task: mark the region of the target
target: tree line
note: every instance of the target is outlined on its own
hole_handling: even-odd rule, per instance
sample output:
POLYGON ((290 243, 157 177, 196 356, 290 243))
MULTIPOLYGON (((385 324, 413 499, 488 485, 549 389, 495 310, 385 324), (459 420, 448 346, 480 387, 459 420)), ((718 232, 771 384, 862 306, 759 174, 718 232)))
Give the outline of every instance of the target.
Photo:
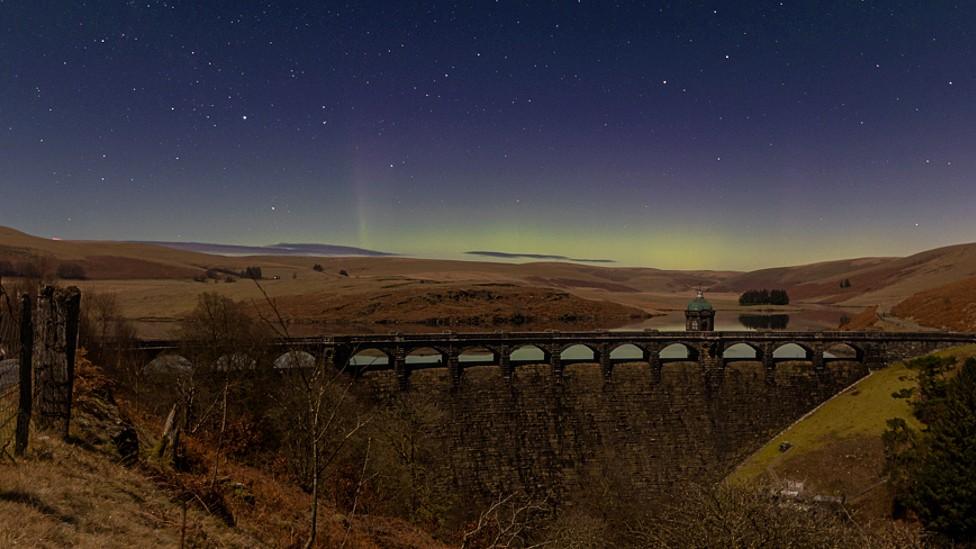
MULTIPOLYGON (((38 261, 22 261, 14 263, 8 260, 0 260, 0 277, 19 277, 31 279, 39 279, 48 277, 50 274, 50 264, 38 261)), ((65 280, 82 280, 87 278, 87 274, 83 266, 79 263, 67 262, 60 262, 54 270, 54 274, 59 278, 65 280)))
POLYGON ((788 294, 784 289, 774 289, 772 290, 764 289, 758 290, 749 290, 740 295, 739 300, 739 304, 744 306, 759 305, 788 305, 790 301, 788 294))

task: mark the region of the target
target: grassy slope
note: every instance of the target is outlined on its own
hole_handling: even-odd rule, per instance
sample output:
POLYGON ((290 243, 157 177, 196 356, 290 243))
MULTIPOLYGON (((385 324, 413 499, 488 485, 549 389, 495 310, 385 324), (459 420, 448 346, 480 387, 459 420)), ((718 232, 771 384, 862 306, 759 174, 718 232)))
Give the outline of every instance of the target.
MULTIPOLYGON (((36 438, 31 457, 16 465, 0 464, 0 547, 84 547, 179 546, 180 510, 170 495, 136 472, 117 465, 103 455, 49 438, 36 438)), ((256 540, 243 532, 228 528, 196 507, 190 507, 187 520, 189 541, 196 544, 232 547, 247 547, 259 545, 256 540)))
MULTIPOLYGON (((891 394, 901 389, 916 386, 915 374, 901 362, 887 368, 876 371, 844 392, 838 395, 775 437, 741 464, 727 479, 734 482, 764 478, 799 480, 816 493, 844 495, 869 517, 878 518, 886 514, 891 497, 881 485, 881 471, 883 464, 883 449, 880 438, 889 418, 901 417, 917 428, 919 424, 911 415, 907 399, 894 399, 891 394), (780 452, 779 447, 785 441, 793 445, 787 452, 780 452)), ((957 356, 960 360, 976 355, 976 345, 967 345, 936 353, 943 356, 957 356)))

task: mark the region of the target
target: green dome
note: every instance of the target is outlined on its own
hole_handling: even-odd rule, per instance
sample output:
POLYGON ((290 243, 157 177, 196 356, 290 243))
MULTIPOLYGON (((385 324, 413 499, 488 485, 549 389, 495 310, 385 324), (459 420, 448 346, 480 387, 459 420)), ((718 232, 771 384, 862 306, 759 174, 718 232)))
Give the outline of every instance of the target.
POLYGON ((687 311, 697 311, 712 310, 713 308, 711 304, 704 298, 701 292, 699 292, 697 297, 688 303, 687 311))

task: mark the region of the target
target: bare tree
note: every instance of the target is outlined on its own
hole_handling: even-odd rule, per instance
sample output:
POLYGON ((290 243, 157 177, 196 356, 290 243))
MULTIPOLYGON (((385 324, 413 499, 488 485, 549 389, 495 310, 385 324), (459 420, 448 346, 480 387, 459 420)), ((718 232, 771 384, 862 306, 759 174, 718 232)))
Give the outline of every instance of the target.
MULTIPOLYGON (((311 493, 308 532, 305 548, 314 547, 317 541, 319 505, 324 477, 327 470, 335 461, 351 438, 368 423, 370 417, 356 413, 350 402, 350 391, 355 380, 345 374, 350 365, 348 361, 342 364, 329 365, 324 356, 309 363, 300 351, 290 350, 287 356, 283 376, 286 381, 280 402, 291 423, 289 431, 292 437, 292 460, 311 493)), ((260 318, 282 339, 290 338, 288 325, 274 301, 256 278, 254 282, 262 295, 264 303, 270 311, 267 315, 256 302, 255 307, 260 318)))
POLYGON ((492 549, 523 548, 527 549, 547 545, 547 541, 533 542, 535 526, 540 523, 539 518, 551 512, 546 502, 514 492, 507 495, 500 496, 481 513, 475 523, 463 535, 461 547, 465 549, 472 547, 492 549))
MULTIPOLYGON (((206 426, 217 431, 216 451, 210 485, 212 490, 215 486, 222 457, 229 408, 238 388, 248 384, 247 380, 259 375, 262 367, 268 363, 265 356, 270 334, 248 314, 243 306, 217 293, 204 293, 199 296, 197 305, 193 311, 182 319, 179 330, 184 355, 194 367, 176 377, 174 384, 177 398, 175 421, 166 423, 171 428, 169 440, 179 441, 179 433, 195 434, 206 426)), ((174 462, 179 463, 179 447, 173 444, 174 462)))
POLYGON ((447 412, 438 403, 434 394, 426 392, 398 393, 384 408, 378 421, 374 422, 371 430, 375 435, 378 444, 377 459, 384 474, 377 480, 389 511, 408 517, 414 523, 430 525, 443 521, 456 501, 456 495, 437 486, 438 472, 449 452, 442 440, 432 432, 447 420, 447 412))

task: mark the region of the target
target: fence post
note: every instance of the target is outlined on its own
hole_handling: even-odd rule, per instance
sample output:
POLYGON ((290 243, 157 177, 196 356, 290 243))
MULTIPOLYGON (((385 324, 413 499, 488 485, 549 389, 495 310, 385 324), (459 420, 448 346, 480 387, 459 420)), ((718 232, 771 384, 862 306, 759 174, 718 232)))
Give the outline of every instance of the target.
POLYGON ((80 291, 75 287, 57 289, 49 286, 44 288, 38 297, 34 336, 35 348, 33 365, 38 394, 37 410, 38 414, 37 422, 39 428, 60 431, 63 438, 67 440, 69 428, 80 305, 80 291))
POLYGON ((21 298, 20 319, 20 342, 19 371, 19 395, 18 414, 16 426, 15 445, 15 455, 19 457, 24 455, 28 444, 29 426, 32 410, 32 360, 34 339, 32 317, 32 305, 30 295, 25 293, 21 298))

